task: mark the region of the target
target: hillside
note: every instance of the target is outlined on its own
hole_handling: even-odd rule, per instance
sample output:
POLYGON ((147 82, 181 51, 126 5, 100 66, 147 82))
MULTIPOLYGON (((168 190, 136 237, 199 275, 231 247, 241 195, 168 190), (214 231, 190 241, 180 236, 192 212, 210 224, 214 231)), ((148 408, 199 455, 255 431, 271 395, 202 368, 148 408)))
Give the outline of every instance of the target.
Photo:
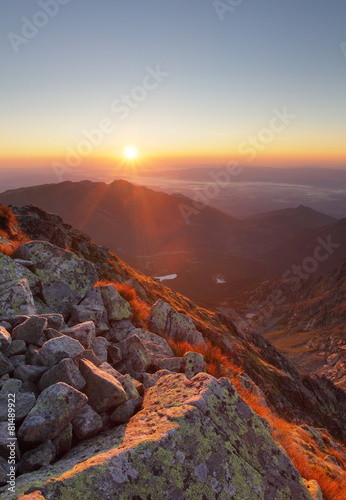
POLYGON ((346 383, 345 325, 346 317, 346 260, 344 259, 331 273, 317 277, 311 277, 305 280, 298 280, 294 278, 274 280, 263 284, 254 291, 246 294, 238 301, 232 305, 239 316, 237 323, 246 331, 253 331, 263 335, 267 338, 304 373, 315 373, 326 376, 345 389, 346 383))
MULTIPOLYGON (((86 233, 95 241, 106 246, 131 265, 148 275, 159 277, 174 274, 178 277, 167 283, 173 289, 208 307, 214 307, 244 291, 255 287, 264 280, 276 277, 299 258, 306 258, 306 248, 315 244, 321 227, 336 226, 335 237, 344 243, 346 239, 346 228, 330 217, 305 207, 281 210, 240 220, 231 217, 207 205, 200 204, 180 195, 169 195, 119 180, 108 184, 88 181, 51 184, 8 191, 0 195, 0 202, 18 206, 33 204, 51 212, 60 214, 66 222, 86 233)), ((323 266, 323 270, 331 270, 339 260, 342 252, 338 251, 323 266)))
MULTIPOLYGON (((1 344, 2 362, 6 367, 2 383, 13 379, 12 363, 20 363, 13 373, 26 372, 27 355, 8 354, 10 335, 16 341, 22 338, 30 351, 31 371, 35 371, 40 400, 19 425, 20 445, 31 461, 38 451, 35 427, 43 400, 54 409, 56 395, 75 398, 76 414, 63 414, 66 424, 75 418, 88 401, 101 420, 88 410, 98 424, 95 437, 83 442, 84 423, 73 423, 72 449, 52 465, 17 478, 18 491, 39 491, 42 498, 96 498, 90 492, 91 485, 104 488, 104 498, 114 498, 112 491, 118 491, 121 498, 127 498, 132 491, 139 498, 163 498, 163 491, 168 492, 166 498, 202 498, 203 490, 208 498, 269 498, 311 498, 309 491, 321 486, 325 499, 344 498, 346 454, 342 443, 346 442, 346 394, 325 377, 303 375, 265 339, 259 335, 242 333, 229 317, 198 307, 190 300, 130 267, 106 248, 97 246, 83 233, 64 223, 61 218, 33 207, 19 209, 21 224, 0 219, 3 239, 2 243, 0 305, 5 339, 1 344), (60 363, 69 364, 63 359, 74 355, 66 351, 62 360, 49 342, 73 344, 80 373, 88 383, 82 391, 62 388, 60 363), (125 399, 110 400, 106 407, 98 395, 107 389, 92 392, 93 382, 105 384, 125 399), (142 395, 121 388, 118 382, 129 376, 142 395), (42 383, 46 370, 37 360, 49 360, 51 386, 42 383), (18 302, 18 285, 21 280, 27 283, 22 302, 18 302), (15 301, 8 298, 9 289, 17 294, 15 301), (276 443, 284 447, 290 458, 282 454, 276 443), (36 242, 32 235, 36 227, 39 237, 36 242), (299 474, 306 480, 313 481, 303 486, 299 474)), ((44 447, 57 446, 57 428, 44 425, 44 447)), ((21 390, 24 395, 35 387, 26 385, 21 390)), ((3 492, 1 498, 17 498, 3 492)), ((30 466, 20 462, 25 471, 30 466)))

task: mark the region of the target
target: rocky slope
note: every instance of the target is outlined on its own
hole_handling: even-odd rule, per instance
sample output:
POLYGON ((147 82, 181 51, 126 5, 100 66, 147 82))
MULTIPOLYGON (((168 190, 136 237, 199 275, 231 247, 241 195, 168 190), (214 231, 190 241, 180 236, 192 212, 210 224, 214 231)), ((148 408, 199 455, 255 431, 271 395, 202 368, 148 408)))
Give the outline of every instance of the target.
POLYGON ((241 300, 233 304, 234 309, 239 316, 238 321, 239 326, 245 331, 251 331, 264 335, 280 349, 303 373, 316 373, 320 375, 325 375, 341 387, 346 389, 346 352, 345 348, 346 300, 346 260, 343 260, 339 266, 332 272, 320 277, 310 277, 306 280, 294 278, 274 280, 262 285, 254 291, 243 296, 241 300))
POLYGON ((325 378, 303 376, 268 341, 257 335, 244 335, 228 317, 199 308, 189 300, 132 269, 103 247, 97 247, 87 236, 63 223, 59 217, 32 207, 18 209, 20 227, 2 224, 2 242, 0 258, 0 323, 1 409, 0 478, 4 485, 0 491, 0 498, 13 499, 26 492, 28 498, 153 498, 309 499, 318 486, 313 480, 318 479, 326 498, 342 498, 346 453, 339 441, 346 442, 346 394, 325 378), (8 395, 17 394, 15 430, 18 440, 14 453, 17 465, 16 492, 10 491, 6 482, 7 473, 8 395), (30 241, 19 244, 26 233, 30 241))

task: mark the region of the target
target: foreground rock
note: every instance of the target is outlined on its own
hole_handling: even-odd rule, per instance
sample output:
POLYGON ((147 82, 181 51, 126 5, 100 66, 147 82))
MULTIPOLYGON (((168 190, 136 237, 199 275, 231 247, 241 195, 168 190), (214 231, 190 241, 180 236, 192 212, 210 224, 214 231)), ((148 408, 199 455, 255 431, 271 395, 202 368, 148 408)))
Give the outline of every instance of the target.
POLYGON ((45 389, 40 395, 35 405, 23 422, 18 432, 18 437, 26 442, 43 442, 55 438, 63 428, 77 416, 87 402, 87 397, 83 394, 64 383, 60 382, 45 389))
MULTIPOLYGON (((115 498, 190 499, 256 499, 311 500, 311 496, 298 473, 287 456, 273 439, 266 421, 256 416, 240 397, 228 379, 217 380, 202 372, 189 381, 182 373, 163 377, 147 392, 142 410, 133 417, 127 426, 122 426, 78 446, 50 468, 18 478, 16 494, 25 491, 40 491, 45 500, 69 498, 77 499, 95 498, 96 492, 102 492, 102 500, 111 500, 115 498)), ((11 495, 4 493, 4 500, 10 499, 11 495)))
POLYGON ((39 241, 34 241, 29 243, 24 243, 15 251, 15 257, 31 261, 33 264, 35 274, 40 278, 42 293, 49 311, 62 314, 64 317, 70 313, 73 304, 77 304, 91 291, 97 280, 97 274, 94 267, 90 262, 78 258, 72 253, 61 249, 47 242, 39 241))

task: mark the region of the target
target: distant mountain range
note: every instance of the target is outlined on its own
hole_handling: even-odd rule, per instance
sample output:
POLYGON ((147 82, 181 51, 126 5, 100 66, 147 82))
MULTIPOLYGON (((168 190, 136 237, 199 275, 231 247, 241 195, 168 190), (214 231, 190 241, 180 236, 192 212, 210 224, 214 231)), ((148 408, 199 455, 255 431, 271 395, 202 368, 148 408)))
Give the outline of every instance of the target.
POLYGON ((243 220, 233 218, 214 208, 197 204, 185 196, 165 194, 121 180, 108 183, 87 181, 50 184, 7 191, 0 195, 0 202, 17 206, 32 204, 50 212, 59 214, 66 222, 90 235, 93 240, 108 247, 122 258, 148 275, 159 277, 177 273, 177 278, 166 283, 172 288, 190 297, 201 304, 215 306, 245 290, 252 288, 264 280, 273 278, 313 254, 319 237, 327 239, 332 235, 333 241, 341 245, 318 267, 317 272, 328 272, 338 264, 345 253, 346 231, 346 219, 341 221, 303 206, 256 215, 243 220))

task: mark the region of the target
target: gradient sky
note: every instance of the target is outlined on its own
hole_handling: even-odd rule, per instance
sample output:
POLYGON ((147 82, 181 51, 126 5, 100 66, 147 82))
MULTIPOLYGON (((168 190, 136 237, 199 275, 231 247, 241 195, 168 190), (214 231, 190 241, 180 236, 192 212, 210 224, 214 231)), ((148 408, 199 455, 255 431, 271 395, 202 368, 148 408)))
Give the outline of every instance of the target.
MULTIPOLYGON (((346 0, 230 0, 236 7, 221 20, 211 0, 65 0, 66 5, 59 4, 59 12, 30 39, 14 39, 14 34, 22 36, 23 18, 44 22, 44 18, 36 13, 43 10, 37 0, 2 0, 0 4, 1 60, 0 98, 1 120, 0 166, 50 165, 54 161, 66 162, 67 147, 75 150, 84 138, 83 131, 98 128, 101 121, 106 119, 112 131, 104 133, 100 144, 83 156, 87 164, 103 162, 117 165, 127 144, 135 144, 147 164, 169 158, 178 164, 210 160, 221 162, 238 158, 253 164, 346 166, 345 134, 346 116, 346 58, 339 45, 346 40, 346 0), (135 91, 144 96, 139 89, 150 68, 155 69, 158 65, 167 76, 127 113, 113 102, 135 91), (270 137, 267 130, 251 155, 248 148, 249 137, 257 138, 275 117, 273 110, 285 110, 296 117, 270 137)), ((144 80, 154 88, 155 79, 144 80)))

